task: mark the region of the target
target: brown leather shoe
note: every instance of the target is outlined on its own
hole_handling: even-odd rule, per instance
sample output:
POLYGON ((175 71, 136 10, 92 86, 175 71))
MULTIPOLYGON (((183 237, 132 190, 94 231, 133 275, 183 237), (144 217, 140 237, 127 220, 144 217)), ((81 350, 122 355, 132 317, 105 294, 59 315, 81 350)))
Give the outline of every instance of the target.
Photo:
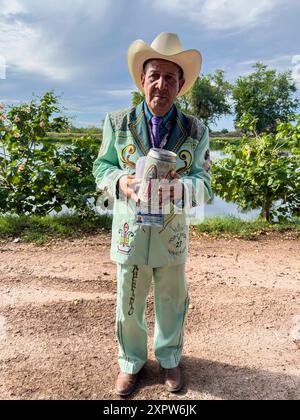
POLYGON ((137 374, 131 374, 120 372, 117 379, 116 384, 116 393, 121 396, 128 396, 132 393, 135 388, 137 384, 137 374))
POLYGON ((177 367, 169 369, 164 369, 165 371, 165 384, 167 388, 167 390, 171 392, 175 392, 180 391, 183 385, 182 379, 181 370, 179 366, 177 366, 177 367))

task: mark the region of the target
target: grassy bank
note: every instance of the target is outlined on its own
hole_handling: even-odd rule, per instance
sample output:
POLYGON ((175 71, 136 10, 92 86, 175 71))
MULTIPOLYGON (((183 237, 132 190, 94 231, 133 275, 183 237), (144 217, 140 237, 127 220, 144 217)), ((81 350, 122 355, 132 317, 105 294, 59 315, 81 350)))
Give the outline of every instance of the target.
POLYGON ((222 238, 236 237, 246 239, 255 239, 263 235, 268 235, 274 233, 280 233, 300 239, 300 218, 292 222, 268 223, 262 220, 248 221, 244 221, 238 218, 232 217, 214 217, 206 220, 202 224, 195 226, 195 233, 200 235, 203 234, 207 234, 213 237, 222 238))
MULTIPOLYGON (((111 228, 111 219, 104 216, 99 216, 88 219, 82 219, 76 216, 50 217, 51 216, 41 217, 36 216, 8 217, 0 216, 0 241, 8 241, 19 240, 23 242, 33 242, 39 245, 43 245, 52 239, 71 239, 80 238, 84 236, 96 234, 104 230, 109 232, 111 228)), ((223 238, 230 238, 234 237, 246 239, 255 239, 264 235, 268 235, 274 233, 279 233, 285 236, 292 237, 300 239, 300 218, 293 223, 287 222, 276 224, 268 224, 263 221, 259 221, 249 222, 230 217, 216 217, 211 219, 207 219, 200 225, 193 227, 193 236, 208 235, 212 237, 223 238)))
POLYGON ((73 139, 80 139, 84 137, 89 137, 93 139, 93 140, 97 142, 101 142, 102 138, 102 130, 98 129, 84 129, 86 130, 81 129, 81 131, 61 132, 63 133, 51 132, 47 132, 47 134, 43 141, 50 143, 56 143, 67 144, 71 143, 73 139))
MULTIPOLYGON (((100 143, 102 139, 102 132, 97 132, 91 131, 93 132, 84 131, 86 132, 78 132, 56 133, 51 133, 50 131, 44 139, 45 142, 66 144, 71 143, 72 139, 78 139, 83 137, 88 136, 100 143)), ((212 150, 221 150, 229 144, 239 144, 242 138, 236 137, 210 137, 210 145, 212 150)))
MULTIPOLYGON (((86 134, 80 133, 68 133, 64 134, 54 133, 48 133, 48 135, 44 138, 44 142, 52 143, 69 144, 71 143, 73 139, 79 139, 87 135, 86 134)), ((241 139, 239 138, 210 138, 210 145, 212 150, 221 150, 229 144, 238 144, 241 139)), ((89 137, 96 141, 100 144, 102 139, 102 134, 89 134, 89 137)))
POLYGON ((47 216, 43 217, 35 216, 23 216, 19 217, 5 216, 0 216, 0 240, 8 241, 17 239, 17 238, 24 242, 33 242, 41 245, 52 239, 80 238, 83 236, 94 234, 104 230, 108 232, 111 228, 111 219, 104 216, 99 216, 88 219, 82 219, 76 216, 71 216, 53 217, 47 216))
POLYGON ((231 145, 236 145, 240 143, 241 139, 242 138, 237 137, 233 138, 215 138, 211 137, 210 140, 210 146, 211 150, 223 150, 226 146, 231 145))

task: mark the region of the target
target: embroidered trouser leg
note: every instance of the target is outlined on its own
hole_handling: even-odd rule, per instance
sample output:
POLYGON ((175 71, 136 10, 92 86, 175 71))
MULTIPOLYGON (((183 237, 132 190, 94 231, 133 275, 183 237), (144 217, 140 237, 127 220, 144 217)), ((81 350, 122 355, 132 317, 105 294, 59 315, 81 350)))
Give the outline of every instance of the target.
POLYGON ((118 290, 117 297, 117 310, 116 323, 117 337, 119 345, 119 354, 118 359, 120 368, 122 372, 131 373, 137 373, 143 366, 147 359, 147 337, 148 333, 145 315, 146 307, 146 302, 152 278, 152 271, 149 267, 123 264, 117 264, 117 271, 118 290))
POLYGON ((185 263, 180 265, 156 268, 154 270, 154 290, 155 312, 156 316, 155 321, 154 344, 155 355, 161 366, 165 368, 172 368, 178 366, 181 356, 183 348, 183 339, 184 325, 189 303, 188 291, 185 272, 185 263))
POLYGON ((118 265, 118 286, 117 309, 116 327, 119 346, 119 363, 121 371, 128 373, 137 373, 148 359, 147 344, 147 337, 148 333, 145 315, 147 298, 152 278, 154 282, 155 314, 155 331, 154 344, 155 354, 161 365, 166 368, 171 368, 179 365, 183 344, 183 331, 185 318, 188 306, 188 296, 184 264, 175 266, 157 268, 153 269, 147 266, 118 265))

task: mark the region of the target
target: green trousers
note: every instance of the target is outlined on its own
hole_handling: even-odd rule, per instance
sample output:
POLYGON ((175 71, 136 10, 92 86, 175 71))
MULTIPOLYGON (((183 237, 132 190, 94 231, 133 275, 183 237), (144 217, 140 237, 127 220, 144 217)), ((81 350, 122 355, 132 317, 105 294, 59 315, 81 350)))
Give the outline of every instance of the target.
POLYGON ((118 264, 117 269, 118 284, 116 330, 119 347, 119 353, 118 360, 121 371, 127 373, 137 373, 143 366, 148 359, 147 342, 148 333, 145 314, 147 298, 152 280, 153 278, 155 313, 154 348, 156 357, 162 367, 171 368, 178 366, 181 357, 183 346, 183 333, 185 319, 189 304, 188 292, 185 271, 185 264, 155 268, 134 265, 118 264))

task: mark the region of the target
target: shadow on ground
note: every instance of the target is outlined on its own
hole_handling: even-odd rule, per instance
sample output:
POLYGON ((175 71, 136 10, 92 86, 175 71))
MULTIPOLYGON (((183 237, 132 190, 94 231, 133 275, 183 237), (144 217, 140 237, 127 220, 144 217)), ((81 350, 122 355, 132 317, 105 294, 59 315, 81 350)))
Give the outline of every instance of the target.
MULTIPOLYGON (((296 376, 283 373, 275 373, 254 368, 242 367, 224 363, 191 357, 183 357, 181 363, 184 379, 184 386, 181 392, 172 395, 181 399, 207 399, 238 400, 296 400, 300 399, 300 378, 296 376)), ((145 392, 146 388, 160 386, 163 384, 163 372, 157 362, 149 361, 141 371, 139 377, 139 384, 135 392, 131 395, 130 399, 137 399, 141 393, 145 392)), ((155 393, 153 393, 153 399, 155 399, 155 393)))

